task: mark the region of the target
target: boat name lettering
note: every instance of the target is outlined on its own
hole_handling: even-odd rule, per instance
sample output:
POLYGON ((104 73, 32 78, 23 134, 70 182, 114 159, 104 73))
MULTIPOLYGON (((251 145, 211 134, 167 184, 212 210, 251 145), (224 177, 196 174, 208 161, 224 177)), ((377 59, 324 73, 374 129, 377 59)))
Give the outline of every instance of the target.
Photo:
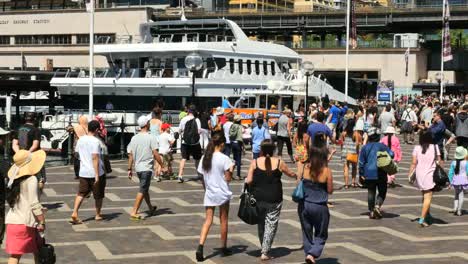
POLYGON ((263 88, 263 87, 261 88, 233 88, 233 95, 241 95, 243 91, 252 90, 265 90, 268 88, 263 88))
POLYGON ((9 24, 9 21, 7 20, 0 20, 0 24, 9 24))

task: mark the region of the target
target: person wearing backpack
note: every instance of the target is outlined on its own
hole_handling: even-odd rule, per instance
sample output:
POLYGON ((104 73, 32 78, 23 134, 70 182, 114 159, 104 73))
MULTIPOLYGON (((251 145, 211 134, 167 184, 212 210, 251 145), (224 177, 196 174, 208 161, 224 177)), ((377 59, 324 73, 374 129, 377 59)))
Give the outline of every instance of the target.
POLYGON ((195 167, 198 167, 199 162, 202 156, 202 152, 200 142, 201 124, 199 119, 195 116, 196 112, 196 108, 194 105, 190 105, 188 111, 188 115, 180 121, 179 130, 182 139, 181 148, 181 154, 182 158, 180 163, 178 179, 179 184, 184 182, 183 175, 186 160, 190 160, 190 156, 192 156, 195 162, 195 167))
POLYGON ((455 122, 456 127, 455 131, 457 142, 457 146, 462 146, 466 148, 468 148, 468 120, 467 122, 468 116, 467 112, 468 110, 468 104, 464 104, 461 109, 459 113, 456 115, 455 122))
POLYGON ((241 180, 241 164, 243 145, 243 127, 241 123, 242 119, 240 115, 235 115, 233 120, 234 122, 231 126, 229 132, 229 139, 230 139, 233 156, 234 159, 236 164, 237 170, 237 179, 241 180))
POLYGON ((361 150, 359 157, 359 163, 358 167, 360 179, 364 182, 368 189, 368 201, 369 219, 381 219, 382 215, 381 208, 385 200, 387 191, 387 173, 383 169, 378 167, 378 152, 387 152, 393 159, 394 153, 390 148, 379 142, 380 138, 380 135, 375 127, 370 127, 367 133, 368 137, 368 143, 361 150), (376 194, 378 189, 378 195, 376 194))
MULTIPOLYGON (((40 145, 41 139, 41 134, 40 130, 35 125, 35 119, 36 117, 34 112, 26 112, 24 118, 25 122, 22 126, 21 125, 13 136, 12 147, 13 151, 16 153, 20 150, 26 150, 32 153, 41 149, 40 145)), ((39 184, 39 189, 42 190, 46 181, 46 174, 45 167, 43 167, 36 176, 38 180, 39 184)))

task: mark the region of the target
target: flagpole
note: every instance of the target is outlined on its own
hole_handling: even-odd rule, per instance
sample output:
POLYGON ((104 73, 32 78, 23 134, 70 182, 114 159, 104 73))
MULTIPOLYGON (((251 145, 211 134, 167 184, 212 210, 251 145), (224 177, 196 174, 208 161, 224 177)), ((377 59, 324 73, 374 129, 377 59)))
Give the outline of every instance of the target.
POLYGON ((407 88, 406 86, 406 94, 407 96, 406 101, 407 103, 405 104, 408 104, 409 98, 409 94, 408 79, 408 75, 409 65, 408 67, 409 62, 410 48, 408 47, 407 51, 406 68, 405 74, 406 84, 407 88))
POLYGON ((442 23, 441 42, 441 56, 440 79, 439 77, 440 83, 440 100, 442 103, 443 99, 443 95, 444 79, 444 48, 445 28, 445 16, 446 11, 445 9, 447 0, 443 0, 443 6, 442 19, 443 23, 442 23))
POLYGON ((94 0, 90 0, 89 6, 90 18, 90 23, 89 44, 89 118, 92 119, 93 117, 93 100, 94 84, 93 80, 94 76, 94 0))
POLYGON ((351 4, 351 0, 347 0, 347 7, 346 26, 346 46, 345 65, 345 101, 347 101, 348 97, 348 87, 349 69, 349 38, 350 32, 349 34, 350 26, 350 16, 351 4))

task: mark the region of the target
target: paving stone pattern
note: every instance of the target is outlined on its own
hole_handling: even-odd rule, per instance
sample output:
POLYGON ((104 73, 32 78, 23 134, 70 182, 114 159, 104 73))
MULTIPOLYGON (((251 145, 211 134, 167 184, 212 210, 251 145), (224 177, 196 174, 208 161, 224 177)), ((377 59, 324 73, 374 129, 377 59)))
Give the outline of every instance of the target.
MULTIPOLYGON (((55 245, 59 264, 92 263, 112 264, 129 263, 193 263, 200 230, 204 220, 203 189, 199 182, 191 181, 181 184, 174 181, 152 182, 150 196, 158 207, 158 215, 139 222, 129 221, 129 215, 139 184, 126 178, 126 162, 117 162, 113 165, 114 171, 108 178, 106 194, 103 211, 106 221, 94 222, 94 199, 86 199, 80 212, 80 217, 86 222, 82 225, 72 226, 66 222, 70 216, 77 185, 71 167, 47 167, 49 182, 41 199, 49 210, 47 214, 47 240, 55 245)), ((421 212, 421 193, 406 181, 411 159, 412 145, 403 145, 403 159, 397 179, 402 186, 390 190, 383 208, 385 212, 383 220, 369 220, 367 216, 367 189, 343 189, 342 162, 338 153, 330 163, 334 173, 335 193, 330 197, 335 206, 331 210, 331 221, 328 240, 324 254, 318 263, 363 263, 421 264, 432 263, 468 263, 468 214, 457 218, 449 213, 453 204, 453 190, 444 190, 434 196, 431 212, 437 221, 429 228, 420 228, 415 220, 421 212)), ((256 227, 244 224, 237 217, 241 181, 232 181, 231 186, 235 195, 231 203, 229 230, 229 243, 235 255, 221 258, 217 250, 219 246, 219 218, 216 218, 205 247, 206 263, 259 263, 259 244, 256 227)), ((279 228, 271 254, 276 258, 270 263, 302 263, 304 259, 301 230, 297 215, 297 205, 291 201, 290 194, 294 187, 294 180, 284 178, 284 201, 279 228)), ((195 171, 192 162, 188 162, 187 177, 195 177, 195 171)), ((243 158, 243 174, 246 175, 250 154, 243 158)), ((0 254, 0 263, 7 263, 3 248, 0 254)), ((27 256, 22 263, 33 263, 31 256, 27 256)), ((174 165, 177 172, 178 161, 174 165)), ((145 203, 141 209, 147 210, 145 203)), ((294 164, 288 164, 295 169, 294 164)))

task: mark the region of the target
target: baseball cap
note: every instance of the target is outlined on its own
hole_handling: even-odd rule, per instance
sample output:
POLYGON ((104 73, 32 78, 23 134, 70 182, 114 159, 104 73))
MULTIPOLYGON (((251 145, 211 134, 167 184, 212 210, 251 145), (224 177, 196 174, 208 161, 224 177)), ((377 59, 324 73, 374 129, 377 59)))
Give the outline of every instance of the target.
POLYGON ((161 125, 161 129, 164 130, 165 130, 171 127, 172 126, 168 123, 164 123, 161 125))
POLYGON ((139 117, 137 122, 139 127, 141 128, 146 126, 151 119, 152 118, 147 117, 149 116, 143 115, 145 116, 141 116, 139 117))

